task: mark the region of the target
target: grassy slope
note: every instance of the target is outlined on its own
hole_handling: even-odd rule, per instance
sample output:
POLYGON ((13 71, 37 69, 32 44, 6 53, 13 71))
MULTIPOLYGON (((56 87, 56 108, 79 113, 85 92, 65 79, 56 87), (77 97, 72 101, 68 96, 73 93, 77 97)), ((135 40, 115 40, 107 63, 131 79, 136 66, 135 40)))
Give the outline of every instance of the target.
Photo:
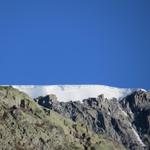
POLYGON ((65 118, 59 114, 53 111, 50 112, 50 114, 46 114, 41 107, 40 107, 30 98, 25 94, 17 90, 10 87, 0 87, 0 121, 1 119, 0 126, 0 149, 4 148, 5 149, 30 150, 37 149, 41 149, 48 150, 46 149, 55 150, 84 150, 84 145, 87 146, 89 150, 120 150, 124 148, 111 139, 104 135, 96 135, 91 131, 87 130, 86 126, 81 124, 76 124, 69 119, 65 118), (27 102, 28 106, 27 108, 20 108, 18 104, 23 98, 27 102), (17 103, 13 103, 17 105, 17 115, 15 110, 11 111, 12 100, 17 100, 17 103), (11 100, 11 104, 10 106, 10 102, 11 100))

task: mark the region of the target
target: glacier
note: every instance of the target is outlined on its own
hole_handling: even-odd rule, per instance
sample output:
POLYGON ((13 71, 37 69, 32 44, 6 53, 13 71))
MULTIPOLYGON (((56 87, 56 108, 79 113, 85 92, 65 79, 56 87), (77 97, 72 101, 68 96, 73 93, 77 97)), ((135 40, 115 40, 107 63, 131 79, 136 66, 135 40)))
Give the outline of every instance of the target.
POLYGON ((81 101, 81 103, 83 99, 86 99, 92 97, 96 97, 102 94, 104 94, 104 97, 108 99, 115 98, 120 99, 128 95, 134 91, 134 89, 128 88, 119 88, 102 85, 12 85, 14 88, 18 89, 23 92, 24 92, 30 96, 30 97, 35 98, 41 96, 49 95, 51 94, 55 94, 59 102, 60 101, 65 101, 63 102, 72 101, 81 101))

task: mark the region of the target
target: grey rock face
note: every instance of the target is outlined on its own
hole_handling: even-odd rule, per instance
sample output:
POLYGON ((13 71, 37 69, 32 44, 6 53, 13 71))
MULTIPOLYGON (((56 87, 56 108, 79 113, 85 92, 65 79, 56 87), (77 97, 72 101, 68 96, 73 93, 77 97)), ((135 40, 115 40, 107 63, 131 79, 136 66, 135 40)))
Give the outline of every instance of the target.
MULTIPOLYGON (((99 150, 103 149, 114 150, 124 150, 123 146, 119 144, 111 138, 103 135, 98 135, 91 131, 90 131, 88 127, 83 124, 77 122, 79 120, 83 122, 81 117, 74 118, 76 122, 72 121, 74 116, 78 114, 82 113, 82 108, 83 108, 82 104, 78 102, 74 103, 60 103, 56 100, 54 95, 45 96, 34 100, 41 104, 49 103, 47 107, 40 106, 24 93, 20 92, 12 87, 0 87, 0 150, 99 150), (69 118, 64 117, 65 115, 69 115, 69 118), (42 103, 42 98, 46 102, 42 103), (68 119, 72 116, 72 120, 68 119), (73 110, 78 109, 75 111, 73 110), (55 112, 58 111, 59 113, 55 112)), ((94 119, 91 115, 88 119, 94 119)), ((84 111, 82 115, 86 115, 84 111)))
POLYGON ((120 102, 123 108, 125 112, 126 111, 129 117, 129 119, 132 124, 136 129, 143 142, 149 147, 150 147, 150 92, 138 91, 137 91, 128 96, 120 102))
MULTIPOLYGON (((52 109, 64 116, 70 118, 75 122, 80 122, 80 123, 85 125, 91 130, 98 134, 100 133, 102 134, 106 134, 125 146, 128 149, 135 150, 150 149, 150 97, 150 93, 148 92, 141 91, 137 91, 128 96, 122 100, 120 101, 114 98, 110 100, 104 98, 104 94, 97 97, 99 98, 91 98, 83 100, 83 103, 77 102, 58 102, 58 101, 53 104, 51 102, 51 106, 50 109, 52 109)), ((41 101, 45 100, 45 96, 40 98, 41 101)))
POLYGON ((52 95, 48 95, 43 97, 39 97, 34 100, 38 103, 38 104, 47 108, 52 109, 52 105, 54 108, 56 104, 57 105, 60 103, 57 101, 57 97, 55 95, 51 94, 52 95))

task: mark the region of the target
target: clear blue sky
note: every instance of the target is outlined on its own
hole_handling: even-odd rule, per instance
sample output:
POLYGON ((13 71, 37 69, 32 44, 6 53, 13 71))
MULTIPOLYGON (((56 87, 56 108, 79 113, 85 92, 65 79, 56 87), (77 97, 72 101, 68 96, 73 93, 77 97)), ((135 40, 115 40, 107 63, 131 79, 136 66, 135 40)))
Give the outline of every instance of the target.
POLYGON ((66 0, 11 0, 1 0, 0 3, 0 84, 102 84, 121 87, 135 87, 150 88, 150 0, 66 0))

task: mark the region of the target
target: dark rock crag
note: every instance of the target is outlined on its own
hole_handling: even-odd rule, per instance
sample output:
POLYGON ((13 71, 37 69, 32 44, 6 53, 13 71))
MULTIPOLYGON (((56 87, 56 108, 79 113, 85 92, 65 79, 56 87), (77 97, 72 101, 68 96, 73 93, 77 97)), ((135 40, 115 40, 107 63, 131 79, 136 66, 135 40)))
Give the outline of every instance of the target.
POLYGON ((138 90, 129 95, 121 100, 117 100, 116 98, 108 99, 104 98, 104 95, 101 95, 96 98, 85 99, 82 103, 78 101, 62 102, 58 102, 56 96, 52 95, 48 95, 44 97, 40 97, 36 99, 37 103, 45 107, 58 113, 67 118, 70 118, 73 122, 81 124, 85 126, 88 133, 88 130, 92 131, 97 134, 104 134, 112 138, 119 143, 125 146, 127 149, 136 150, 150 149, 150 93, 142 90, 138 90))

